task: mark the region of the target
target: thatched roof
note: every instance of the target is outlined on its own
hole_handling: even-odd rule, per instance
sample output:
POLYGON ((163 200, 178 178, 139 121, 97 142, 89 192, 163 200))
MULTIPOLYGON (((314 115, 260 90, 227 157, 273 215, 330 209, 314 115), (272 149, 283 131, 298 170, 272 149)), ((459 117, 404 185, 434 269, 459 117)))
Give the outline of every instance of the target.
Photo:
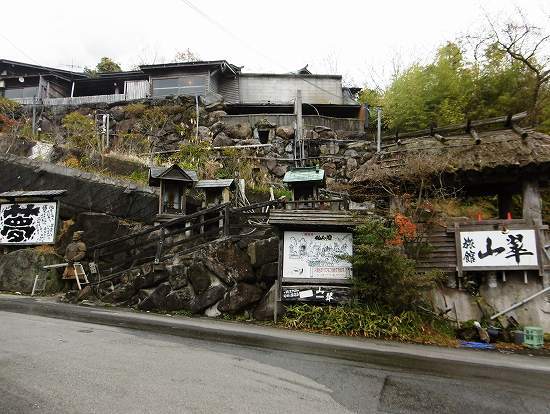
POLYGON ((516 128, 502 128, 497 130, 469 133, 463 132, 445 137, 427 135, 406 139, 402 139, 400 143, 394 143, 386 146, 358 169, 351 183, 360 184, 369 184, 399 182, 418 182, 421 178, 446 177, 454 176, 484 178, 493 175, 493 182, 496 177, 503 177, 503 182, 513 180, 517 181, 517 173, 530 171, 541 174, 550 169, 550 136, 529 129, 523 130, 516 128))

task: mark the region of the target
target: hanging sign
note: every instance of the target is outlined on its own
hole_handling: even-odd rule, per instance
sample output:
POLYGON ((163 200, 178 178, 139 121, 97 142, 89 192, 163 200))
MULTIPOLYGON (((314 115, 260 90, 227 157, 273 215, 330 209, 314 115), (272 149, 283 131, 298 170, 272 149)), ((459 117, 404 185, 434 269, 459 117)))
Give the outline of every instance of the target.
POLYGON ((528 229, 529 230, 487 231, 460 231, 460 251, 463 270, 477 270, 474 268, 488 268, 487 270, 496 270, 500 269, 505 270, 513 269, 538 268, 539 263, 536 232, 528 229))
POLYGON ((24 244, 28 245, 37 244, 51 244, 55 242, 57 219, 57 202, 38 202, 34 203, 0 204, 0 244, 9 245, 13 245, 24 244))
POLYGON ((352 278, 352 264, 344 257, 353 255, 353 238, 351 233, 327 232, 312 232, 284 231, 283 267, 283 279, 315 279, 338 280, 352 278))

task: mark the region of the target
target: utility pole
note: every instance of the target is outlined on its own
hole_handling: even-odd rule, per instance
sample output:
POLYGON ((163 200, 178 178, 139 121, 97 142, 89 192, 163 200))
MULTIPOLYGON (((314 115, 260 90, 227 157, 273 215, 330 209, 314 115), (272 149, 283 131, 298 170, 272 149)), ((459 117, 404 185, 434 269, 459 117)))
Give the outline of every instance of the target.
POLYGON ((377 153, 381 151, 381 117, 382 111, 381 107, 378 107, 376 108, 377 112, 377 153))
MULTIPOLYGON (((304 165, 305 162, 304 157, 303 129, 302 106, 302 95, 301 90, 296 91, 295 109, 296 119, 295 142, 295 147, 298 146, 298 152, 300 160, 301 160, 300 165, 304 165)), ((294 161, 297 161, 296 156, 294 161)))

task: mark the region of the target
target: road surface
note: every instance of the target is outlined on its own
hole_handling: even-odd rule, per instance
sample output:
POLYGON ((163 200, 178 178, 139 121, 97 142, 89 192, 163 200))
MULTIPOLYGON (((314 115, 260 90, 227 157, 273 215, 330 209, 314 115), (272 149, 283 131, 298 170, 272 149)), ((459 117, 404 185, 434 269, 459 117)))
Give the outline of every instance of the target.
POLYGON ((0 311, 0 413, 312 413, 545 413, 550 412, 550 392, 532 384, 498 383, 498 371, 487 372, 487 379, 468 380, 461 377, 427 375, 409 370, 390 369, 331 358, 190 339, 150 332, 0 311))

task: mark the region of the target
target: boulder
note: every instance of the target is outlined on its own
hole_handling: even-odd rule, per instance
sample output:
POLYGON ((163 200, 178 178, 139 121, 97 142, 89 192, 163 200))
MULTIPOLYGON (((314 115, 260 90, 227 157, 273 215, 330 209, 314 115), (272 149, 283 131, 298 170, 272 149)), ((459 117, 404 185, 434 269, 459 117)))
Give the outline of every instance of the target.
POLYGON ((279 177, 283 177, 287 171, 288 167, 288 166, 280 164, 273 168, 271 172, 276 176, 279 177))
POLYGON ((117 303, 124 302, 128 300, 137 293, 137 290, 132 283, 123 283, 116 286, 114 290, 109 293, 101 298, 102 301, 106 303, 117 303))
POLYGON ((294 134, 295 132, 293 127, 289 126, 279 126, 276 130, 275 132, 276 136, 280 137, 287 140, 289 139, 293 139, 294 138, 294 134))
POLYGON ((223 110, 224 108, 224 100, 222 95, 212 92, 210 92, 203 97, 201 97, 201 100, 205 106, 206 111, 210 111, 208 112, 223 110))
POLYGON ((168 273, 168 280, 173 290, 177 290, 185 287, 188 285, 187 272, 187 266, 182 264, 171 264, 173 265, 168 265, 166 269, 168 273))
POLYGON ((277 279, 278 275, 278 262, 274 262, 270 263, 267 263, 261 266, 258 272, 258 280, 265 282, 270 283, 277 279))
POLYGON ((320 146, 320 153, 324 155, 333 155, 338 154, 339 150, 339 146, 337 143, 333 142, 329 142, 328 144, 324 144, 320 146))
POLYGON ((192 264, 187 270, 187 278, 192 286, 196 295, 200 295, 209 288, 215 275, 211 271, 207 269, 203 262, 198 262, 192 264))
POLYGON ((221 314, 221 313, 218 308, 218 303, 215 303, 215 304, 208 308, 204 311, 204 315, 208 317, 215 318, 220 316, 221 314))
POLYGON ((354 158, 348 158, 346 162, 346 170, 349 172, 356 170, 358 166, 357 160, 354 158))
POLYGON ((213 137, 216 137, 219 133, 223 132, 223 131, 226 127, 225 123, 221 121, 218 121, 211 125, 209 129, 212 134, 213 137))
POLYGON ((142 272, 137 276, 135 278, 133 283, 137 291, 138 290, 143 289, 147 289, 158 285, 163 282, 167 281, 169 278, 169 274, 166 270, 162 269, 153 269, 148 272, 142 272))
POLYGON ((193 302, 195 297, 194 293, 191 287, 187 285, 187 287, 180 289, 172 291, 166 296, 165 304, 166 310, 170 311, 181 310, 185 310, 194 311, 194 306, 193 302))
POLYGON ((149 292, 143 290, 140 292, 146 292, 149 294, 138 305, 139 310, 162 310, 166 308, 166 298, 171 290, 169 282, 164 282, 157 287, 153 290, 149 292))
POLYGON ((319 133, 318 134, 320 139, 336 139, 338 138, 337 133, 331 130, 327 130, 329 131, 323 131, 319 133))
POLYGON ((243 123, 239 123, 234 125, 226 126, 226 127, 224 132, 230 137, 237 140, 244 140, 251 139, 253 135, 252 129, 248 121, 243 123))
POLYGON ((359 156, 358 152, 356 150, 352 149, 347 149, 344 153, 343 155, 346 157, 348 157, 355 158, 359 156))
POLYGON ((262 298, 262 290, 257 286, 245 283, 238 283, 232 290, 228 291, 218 305, 218 309, 220 312, 235 313, 249 307, 262 298))
POLYGON ((233 139, 229 138, 224 132, 219 132, 215 137, 212 142, 212 146, 217 147, 233 146, 233 139))
POLYGON ((42 118, 40 121, 40 131, 43 133, 50 134, 54 132, 55 130, 55 125, 50 120, 46 118, 42 118))
POLYGON ((278 261, 279 243, 279 239, 276 237, 271 237, 271 238, 262 240, 258 240, 253 242, 249 244, 247 252, 251 263, 254 268, 258 268, 265 264, 278 261))
MULTIPOLYGON (((275 283, 270 289, 263 297, 253 310, 253 315, 254 319, 259 320, 273 320, 274 316, 275 301, 277 294, 277 288, 275 283)), ((281 315, 283 307, 280 304, 278 307, 278 315, 281 315)))
POLYGON ((62 285, 59 275, 55 269, 44 270, 43 266, 52 264, 63 263, 63 258, 54 253, 38 248, 24 248, 0 256, 0 290, 7 291, 16 291, 27 294, 31 293, 36 275, 47 280, 46 285, 46 292, 55 292, 60 290, 62 285))
POLYGON ((289 154, 292 154, 294 151, 294 147, 293 143, 289 143, 284 149, 285 152, 289 154))
POLYGON ((337 167, 336 169, 336 164, 332 162, 330 162, 322 165, 322 169, 324 170, 327 177, 331 177, 335 174, 337 167))
POLYGON ((193 312, 201 312, 210 307, 221 300, 224 296, 226 292, 226 288, 221 284, 217 284, 211 286, 204 292, 200 295, 196 296, 193 302, 193 312))
POLYGON ((222 120, 227 114, 225 111, 221 110, 217 110, 209 113, 208 117, 212 123, 213 124, 217 122, 222 120))
POLYGON ((214 258, 216 260, 206 260, 205 263, 208 269, 212 271, 216 276, 227 284, 232 284, 236 282, 249 281, 253 281, 255 277, 252 267, 247 256, 240 251, 232 242, 221 245, 217 245, 214 251, 209 256, 214 258))
POLYGON ((198 131, 198 138, 202 141, 206 141, 210 142, 212 139, 212 133, 208 127, 204 126, 199 126, 197 131, 193 132, 196 134, 198 131))

